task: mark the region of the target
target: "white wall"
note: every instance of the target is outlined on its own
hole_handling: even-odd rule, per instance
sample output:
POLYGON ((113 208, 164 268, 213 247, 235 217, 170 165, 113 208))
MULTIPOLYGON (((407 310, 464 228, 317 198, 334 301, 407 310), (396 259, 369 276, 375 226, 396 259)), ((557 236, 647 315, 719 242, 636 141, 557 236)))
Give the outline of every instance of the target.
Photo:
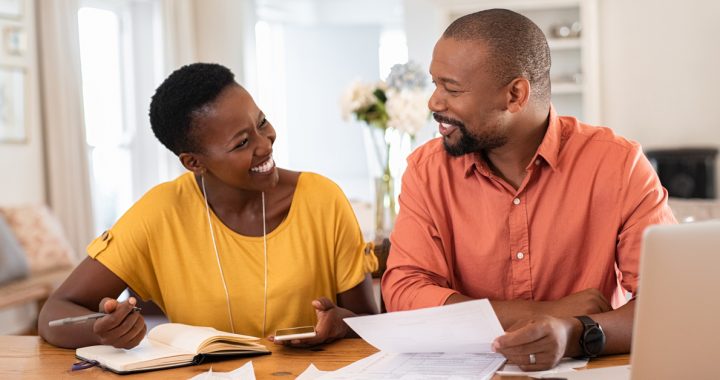
POLYGON ((380 26, 339 26, 318 25, 314 26, 287 26, 285 35, 287 92, 287 136, 278 136, 279 139, 287 138, 289 146, 289 161, 291 169, 318 172, 336 181, 350 198, 372 200, 372 190, 368 169, 362 130, 365 126, 359 123, 348 123, 341 119, 339 103, 341 95, 346 88, 355 79, 369 82, 379 80, 378 53, 380 26))
POLYGON ((17 143, 6 143, 0 142, 0 162, 3 168, 3 184, 0 188, 0 205, 31 203, 45 203, 46 199, 44 174, 43 137, 41 129, 37 60, 34 4, 33 0, 24 0, 23 17, 19 20, 0 20, 0 28, 8 25, 21 26, 27 35, 27 52, 22 56, 9 56, 0 49, 0 63, 5 67, 19 67, 25 69, 26 103, 25 123, 27 130, 27 141, 17 143))
POLYGON ((645 0, 625 1, 621 0, 602 0, 600 6, 601 51, 603 122, 626 136, 637 140, 647 147, 702 146, 720 146, 720 108, 716 91, 720 86, 720 44, 716 41, 720 33, 720 2, 712 0, 665 1, 645 0))

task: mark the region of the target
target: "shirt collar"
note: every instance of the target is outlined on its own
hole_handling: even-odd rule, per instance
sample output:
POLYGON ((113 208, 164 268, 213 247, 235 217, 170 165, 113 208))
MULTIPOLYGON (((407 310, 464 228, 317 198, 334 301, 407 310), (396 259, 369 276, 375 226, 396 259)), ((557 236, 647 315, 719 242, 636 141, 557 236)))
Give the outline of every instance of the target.
POLYGON ((559 153, 564 142, 562 134, 563 130, 561 122, 553 105, 551 104, 550 108, 548 128, 547 129, 544 137, 529 165, 534 165, 535 161, 541 157, 544 159, 553 170, 557 169, 559 153))
MULTIPOLYGON (((528 170, 541 156, 548 164, 552 170, 557 170, 559 152, 563 143, 561 122, 552 103, 550 106, 548 127, 542 141, 537 150, 533 158, 528 165, 528 170)), ((470 176, 476 168, 482 175, 488 176, 492 175, 485 161, 480 153, 471 153, 463 156, 465 172, 465 177, 470 176)))

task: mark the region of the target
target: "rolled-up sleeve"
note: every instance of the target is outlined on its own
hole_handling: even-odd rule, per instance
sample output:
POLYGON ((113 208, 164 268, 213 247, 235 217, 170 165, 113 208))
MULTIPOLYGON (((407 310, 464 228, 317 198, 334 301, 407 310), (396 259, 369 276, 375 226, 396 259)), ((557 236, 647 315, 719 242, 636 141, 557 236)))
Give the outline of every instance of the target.
POLYGON ((428 206, 427 187, 422 181, 415 162, 411 159, 403 177, 400 198, 400 211, 390 238, 391 246, 386 271, 382 280, 383 297, 388 311, 408 310, 443 305, 449 296, 458 292, 450 288, 450 275, 440 236, 428 206))
POLYGON ((616 260, 621 276, 621 284, 625 290, 633 293, 637 292, 637 287, 640 255, 643 232, 648 226, 658 224, 672 224, 677 223, 667 203, 668 193, 662 186, 650 163, 642 152, 640 145, 635 145, 635 149, 630 150, 626 162, 623 175, 625 181, 622 186, 623 194, 623 203, 621 211, 621 229, 619 233, 616 254, 616 260))

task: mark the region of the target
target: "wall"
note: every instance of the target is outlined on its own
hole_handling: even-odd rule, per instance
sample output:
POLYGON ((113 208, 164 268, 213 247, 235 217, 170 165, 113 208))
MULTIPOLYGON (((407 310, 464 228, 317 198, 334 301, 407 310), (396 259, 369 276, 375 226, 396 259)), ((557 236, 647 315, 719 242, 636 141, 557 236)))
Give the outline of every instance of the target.
POLYGON ((0 142, 0 161, 3 167, 3 184, 0 188, 0 205, 31 203, 44 203, 46 199, 44 175, 43 137, 41 129, 39 108, 37 57, 34 2, 30 0, 23 0, 23 15, 21 19, 0 19, 0 27, 10 26, 21 26, 27 35, 27 51, 21 56, 10 56, 3 52, 0 56, 0 64, 4 67, 20 67, 25 69, 26 103, 25 123, 27 130, 27 141, 17 143, 6 143, 0 142))
POLYGON ((603 94, 603 119, 605 123, 628 137, 639 140, 645 147, 696 146, 720 146, 720 110, 717 99, 717 90, 720 86, 720 52, 716 39, 720 32, 720 24, 716 21, 720 13, 720 2, 709 0, 693 0, 678 2, 603 0, 600 5, 601 55, 603 94))
POLYGON ((287 26, 285 30, 287 94, 287 136, 278 136, 278 140, 286 138, 289 144, 289 161, 291 169, 318 172, 336 181, 349 197, 370 200, 372 189, 368 172, 366 154, 361 123, 342 122, 339 105, 341 95, 353 80, 374 81, 379 79, 378 48, 380 26, 319 26, 287 26))

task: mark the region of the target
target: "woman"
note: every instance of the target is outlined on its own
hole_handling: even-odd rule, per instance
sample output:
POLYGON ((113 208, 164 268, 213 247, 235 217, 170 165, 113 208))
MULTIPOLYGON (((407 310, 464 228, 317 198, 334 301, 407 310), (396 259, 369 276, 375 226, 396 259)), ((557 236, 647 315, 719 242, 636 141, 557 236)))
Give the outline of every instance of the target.
POLYGON ((246 90, 234 81, 234 76, 225 66, 197 63, 176 70, 158 87, 150 105, 150 119, 153 131, 160 142, 177 155, 188 172, 149 191, 109 229, 88 246, 88 256, 48 300, 40 313, 39 332, 49 343, 64 347, 106 344, 122 348, 134 348, 142 339, 146 328, 141 312, 133 311, 134 298, 119 304, 114 298, 127 287, 161 307, 172 322, 206 326, 247 335, 268 336, 280 328, 315 324, 317 337, 291 342, 298 345, 313 345, 344 337, 350 331, 341 318, 376 312, 369 274, 378 263, 372 253, 366 253, 360 230, 349 203, 340 189, 329 180, 317 174, 294 172, 277 168, 271 156, 276 133, 246 90), (99 306, 108 316, 80 325, 48 327, 49 320, 86 314, 99 306))

